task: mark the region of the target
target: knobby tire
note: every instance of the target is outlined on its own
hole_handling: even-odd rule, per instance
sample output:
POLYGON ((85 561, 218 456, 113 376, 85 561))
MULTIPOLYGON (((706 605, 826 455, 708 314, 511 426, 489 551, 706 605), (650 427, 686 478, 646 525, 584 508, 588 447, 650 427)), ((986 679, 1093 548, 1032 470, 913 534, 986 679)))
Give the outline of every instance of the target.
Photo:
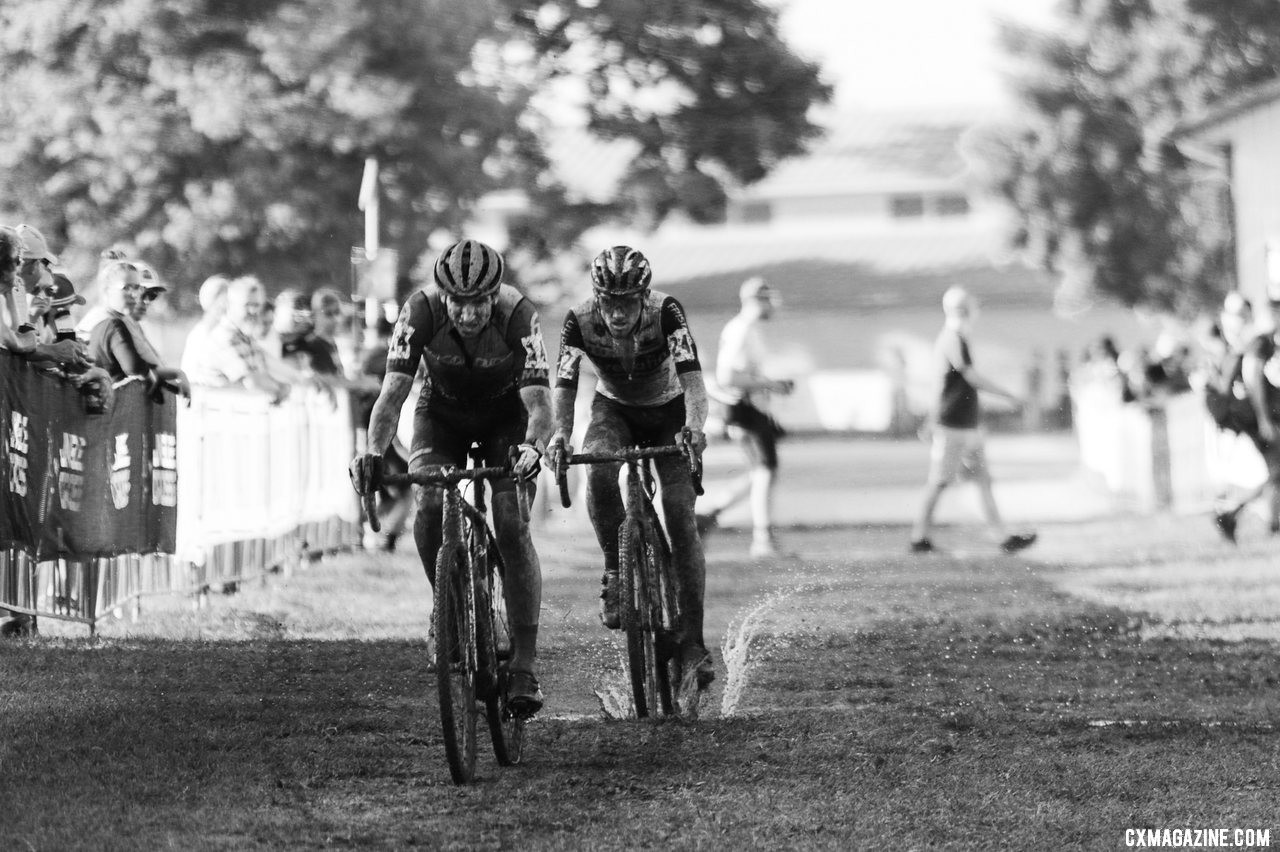
POLYGON ((440 714, 446 754, 453 781, 458 784, 468 783, 474 776, 476 761, 476 726, 478 717, 474 615, 475 611, 474 589, 465 570, 466 562, 460 549, 446 545, 440 549, 436 565, 436 603, 433 615, 436 639, 436 667, 440 714))

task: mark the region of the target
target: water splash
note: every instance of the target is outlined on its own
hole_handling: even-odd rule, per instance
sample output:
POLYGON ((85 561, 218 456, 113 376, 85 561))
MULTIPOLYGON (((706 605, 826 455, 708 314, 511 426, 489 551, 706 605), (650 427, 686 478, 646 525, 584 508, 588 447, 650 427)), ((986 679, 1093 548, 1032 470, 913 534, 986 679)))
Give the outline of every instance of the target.
POLYGON ((726 633, 722 648, 726 671, 726 677, 720 712, 722 717, 727 718, 735 714, 742 697, 752 665, 750 654, 752 642, 760 635, 768 612, 790 598, 810 588, 812 583, 802 583, 790 588, 771 593, 745 615, 735 630, 731 627, 726 633))
POLYGON ((625 650, 625 644, 620 645, 616 638, 611 637, 611 644, 618 660, 616 665, 603 669, 593 690, 600 705, 602 715, 607 719, 624 720, 635 718, 632 692, 628 672, 628 666, 625 650))

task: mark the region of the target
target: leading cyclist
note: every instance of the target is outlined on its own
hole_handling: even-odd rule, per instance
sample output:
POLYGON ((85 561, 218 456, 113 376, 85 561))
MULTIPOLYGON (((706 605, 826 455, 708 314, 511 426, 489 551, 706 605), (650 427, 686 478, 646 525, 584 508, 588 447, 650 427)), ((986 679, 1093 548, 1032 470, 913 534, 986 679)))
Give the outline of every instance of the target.
MULTIPOLYGON (((590 270, 594 295, 568 312, 563 327, 554 394, 557 427, 548 448, 548 460, 555 465, 573 452, 569 442, 573 430, 580 361, 585 354, 600 375, 582 451, 586 453, 610 453, 632 445, 655 446, 681 442, 684 428, 689 430, 691 447, 699 457, 707 444, 703 431, 707 413, 707 396, 696 347, 679 301, 650 287, 652 272, 644 254, 628 246, 613 246, 595 257, 590 270)), ((679 580, 682 615, 682 663, 686 673, 696 668, 699 687, 705 688, 715 677, 703 634, 705 559, 694 515, 695 491, 684 458, 659 456, 655 461, 662 492, 662 506, 679 580)), ((619 628, 618 531, 625 514, 619 482, 620 463, 591 466, 587 481, 588 512, 605 558, 601 618, 608 629, 619 628)))
MULTIPOLYGON (((466 466, 469 445, 478 441, 487 467, 504 465, 511 446, 520 448, 514 472, 521 479, 532 480, 538 472, 551 422, 547 356, 535 308, 519 291, 501 282, 505 264, 500 254, 486 244, 467 238, 445 249, 434 266, 434 284, 414 293, 401 311, 389 346, 386 374, 370 417, 367 454, 356 456, 351 465, 352 481, 362 495, 375 488, 421 359, 425 364, 425 383, 416 406, 409 470, 431 465, 466 466)), ((545 702, 535 672, 541 589, 540 565, 526 524, 522 521, 512 480, 493 480, 492 503, 498 546, 506 566, 504 589, 513 631, 508 700, 515 711, 532 715, 545 702)), ((441 540, 443 495, 438 488, 415 487, 418 506, 414 529, 415 543, 431 581, 441 540)))

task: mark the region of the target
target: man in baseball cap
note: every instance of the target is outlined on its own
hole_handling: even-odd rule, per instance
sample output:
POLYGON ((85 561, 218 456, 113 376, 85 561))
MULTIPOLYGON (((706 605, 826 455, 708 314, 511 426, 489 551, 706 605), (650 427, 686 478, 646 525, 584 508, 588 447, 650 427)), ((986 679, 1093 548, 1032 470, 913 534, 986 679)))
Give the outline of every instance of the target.
POLYGON ((41 232, 33 226, 26 224, 19 224, 16 229, 23 244, 23 253, 24 261, 37 260, 46 261, 48 265, 54 265, 58 263, 58 258, 49 249, 47 241, 41 232))

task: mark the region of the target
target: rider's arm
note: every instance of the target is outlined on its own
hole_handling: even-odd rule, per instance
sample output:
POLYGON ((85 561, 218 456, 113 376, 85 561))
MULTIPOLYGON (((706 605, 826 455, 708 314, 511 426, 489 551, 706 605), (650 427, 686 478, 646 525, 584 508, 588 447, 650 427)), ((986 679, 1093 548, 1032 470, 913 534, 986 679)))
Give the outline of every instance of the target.
POLYGON ((433 319, 423 291, 418 291, 412 295, 402 308, 388 345, 385 377, 370 417, 367 453, 383 456, 397 434, 401 410, 412 389, 413 380, 422 357, 423 349, 433 330, 433 319))
POLYGON ((549 379, 550 372, 547 354, 538 316, 533 304, 527 299, 522 299, 517 305, 508 329, 513 338, 507 341, 509 348, 519 355, 519 389, 522 400, 529 415, 524 443, 544 451, 551 432, 552 418, 549 379))
POLYGON ((699 432, 703 430, 708 414, 708 401, 705 382, 700 371, 692 371, 679 374, 679 380, 684 391, 685 407, 685 427, 699 432))
POLYGON ((527 386, 520 389, 520 394, 529 416, 525 442, 540 449, 544 449, 551 435, 553 417, 552 416, 551 393, 546 386, 527 386))
POLYGON ((567 388, 557 387, 553 392, 554 422, 554 436, 563 437, 566 442, 572 434, 575 420, 576 388, 567 388))
POLYGON ((378 397, 372 410, 368 430, 368 452, 377 455, 385 454, 396 434, 402 408, 412 390, 413 376, 389 371, 384 380, 378 397))
POLYGON ((562 328, 560 348, 557 363, 553 395, 554 413, 554 437, 568 443, 574 427, 575 411, 581 362, 585 345, 576 314, 572 309, 567 314, 562 328))

